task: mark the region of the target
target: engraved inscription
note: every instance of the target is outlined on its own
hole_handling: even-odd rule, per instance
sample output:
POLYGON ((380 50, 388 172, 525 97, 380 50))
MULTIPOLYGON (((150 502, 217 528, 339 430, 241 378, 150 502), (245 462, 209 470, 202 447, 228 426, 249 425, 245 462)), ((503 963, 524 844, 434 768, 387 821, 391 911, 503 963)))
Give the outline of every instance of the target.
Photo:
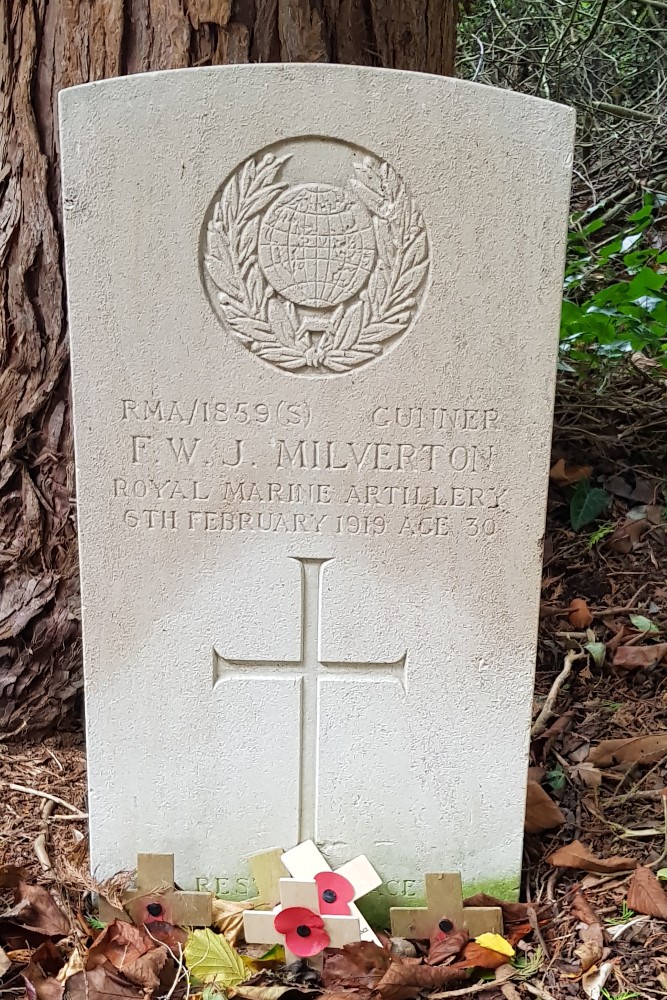
POLYGON ((482 406, 478 400, 451 401, 444 407, 429 402, 371 403, 351 438, 306 435, 317 433, 322 416, 303 400, 270 402, 248 396, 243 400, 215 398, 173 399, 158 395, 151 399, 121 397, 115 416, 124 444, 125 461, 108 483, 119 520, 128 530, 222 538, 230 533, 372 538, 390 537, 444 544, 455 536, 469 538, 474 545, 494 544, 513 511, 514 492, 502 481, 504 417, 494 405, 482 406))
MULTIPOLYGON (((304 177, 303 182, 290 185, 283 177, 287 161, 298 161, 298 151, 278 155, 281 148, 246 160, 227 180, 207 217, 202 279, 212 305, 224 328, 256 356, 280 369, 298 374, 341 375, 378 357, 409 328, 423 299, 429 270, 429 249, 424 219, 404 181, 387 162, 359 149, 345 187, 322 178, 304 177)), ((344 145, 331 140, 331 148, 344 145)))

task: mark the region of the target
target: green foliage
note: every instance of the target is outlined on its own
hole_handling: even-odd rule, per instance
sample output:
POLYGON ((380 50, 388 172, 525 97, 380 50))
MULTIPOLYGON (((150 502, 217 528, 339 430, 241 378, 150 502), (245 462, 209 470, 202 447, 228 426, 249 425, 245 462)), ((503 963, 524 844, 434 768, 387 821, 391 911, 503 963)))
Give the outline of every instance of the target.
POLYGON ((629 908, 624 900, 619 911, 619 915, 616 917, 606 919, 606 923, 611 926, 625 924, 635 916, 635 911, 629 908))
POLYGON ((612 523, 605 523, 591 533, 588 539, 587 546, 588 549, 592 549, 596 545, 615 530, 615 525, 612 523))
POLYGON ((570 502, 570 519, 572 528, 577 531, 597 518, 609 507, 611 500, 610 493, 600 488, 591 486, 589 479, 584 479, 578 483, 572 494, 570 502))
POLYGON ((602 218, 586 222, 584 212, 575 220, 569 235, 561 325, 562 367, 568 369, 567 358, 579 362, 586 361, 593 365, 639 351, 657 359, 667 369, 667 252, 652 244, 650 232, 662 207, 667 204, 667 195, 646 193, 642 208, 628 216, 621 231, 598 242, 596 236, 606 225, 602 218))

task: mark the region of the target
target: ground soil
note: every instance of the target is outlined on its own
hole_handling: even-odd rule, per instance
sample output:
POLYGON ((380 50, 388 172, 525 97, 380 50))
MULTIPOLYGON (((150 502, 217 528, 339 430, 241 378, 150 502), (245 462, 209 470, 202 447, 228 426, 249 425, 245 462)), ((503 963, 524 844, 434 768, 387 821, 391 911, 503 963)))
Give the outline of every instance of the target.
MULTIPOLYGON (((552 481, 548 509, 535 706, 536 718, 551 691, 555 696, 553 710, 531 748, 532 774, 561 809, 565 821, 560 827, 526 837, 522 899, 547 906, 547 917, 534 934, 543 950, 543 967, 534 977, 513 987, 519 997, 538 996, 549 1000, 585 996, 581 979, 581 911, 573 902, 580 888, 606 928, 604 962, 609 961, 608 996, 667 997, 667 965, 667 921, 647 917, 630 925, 616 940, 609 940, 609 929, 632 919, 623 908, 632 874, 598 875, 551 865, 547 859, 557 847, 581 839, 597 856, 628 855, 655 870, 667 864, 664 787, 667 783, 667 749, 639 760, 593 767, 588 760, 591 750, 605 740, 667 732, 667 661, 634 671, 613 666, 616 647, 627 642, 643 647, 657 638, 636 633, 629 615, 642 614, 659 628, 658 640, 667 638, 667 524, 659 515, 648 521, 642 507, 659 508, 667 499, 663 494, 667 454, 667 383, 643 367, 625 367, 606 378, 563 375, 559 384, 553 447, 554 463, 564 458, 566 467, 592 466, 592 481, 614 491, 613 503, 605 515, 609 533, 597 544, 590 535, 602 521, 575 533, 569 525, 569 504, 572 488, 552 481), (582 598, 592 618, 588 626, 572 623, 569 607, 582 598), (581 654, 564 684, 554 691, 554 683, 569 653, 581 654), (599 666, 583 649, 591 640, 606 644, 605 662, 599 666), (627 513, 644 524, 636 531, 627 513)), ((90 906, 86 893, 92 884, 86 873, 85 820, 67 815, 68 811, 28 791, 9 789, 9 783, 48 793, 85 812, 85 757, 80 733, 59 734, 37 744, 28 742, 0 746, 0 778, 4 807, 0 824, 0 861, 25 867, 28 879, 59 889, 74 908, 90 906)))

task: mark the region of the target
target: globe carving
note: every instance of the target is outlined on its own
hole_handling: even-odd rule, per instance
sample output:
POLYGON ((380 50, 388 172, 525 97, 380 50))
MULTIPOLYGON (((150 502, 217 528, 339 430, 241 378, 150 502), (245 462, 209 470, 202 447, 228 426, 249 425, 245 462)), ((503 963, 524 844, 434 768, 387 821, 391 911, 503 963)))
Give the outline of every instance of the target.
POLYGON ((259 262, 266 278, 276 292, 296 304, 317 309, 329 309, 352 298, 366 283, 372 271, 377 251, 372 219, 367 209, 342 187, 319 183, 310 183, 291 187, 276 200, 267 212, 261 225, 258 244, 259 262))

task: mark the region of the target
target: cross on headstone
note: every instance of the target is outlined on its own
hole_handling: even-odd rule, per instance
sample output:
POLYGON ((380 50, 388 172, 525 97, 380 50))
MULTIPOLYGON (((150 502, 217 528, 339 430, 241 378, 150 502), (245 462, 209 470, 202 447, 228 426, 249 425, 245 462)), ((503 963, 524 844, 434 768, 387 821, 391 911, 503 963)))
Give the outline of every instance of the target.
MULTIPOLYGON (((332 871, 330 866, 313 841, 309 840, 296 846, 282 855, 282 862, 294 879, 312 879, 321 872, 332 871)), ((354 900, 358 899, 381 885, 382 880, 365 856, 360 856, 336 869, 336 873, 346 878, 354 888, 354 900)), ((354 903, 349 903, 350 914, 358 919, 360 927, 360 939, 372 941, 380 946, 379 940, 364 917, 354 903)))
POLYGON ((135 924, 139 925, 155 920, 165 921, 172 924, 186 926, 210 926, 212 919, 212 898, 211 893, 179 890, 174 887, 174 854, 139 853, 137 857, 136 888, 123 893, 123 910, 114 907, 100 896, 99 901, 99 918, 107 923, 115 919, 128 921, 128 915, 135 924))
POLYGON ((324 661, 320 649, 321 597, 322 567, 331 559, 293 557, 301 565, 301 652, 298 660, 244 660, 227 658, 214 648, 214 687, 230 680, 253 678, 258 681, 279 678, 300 680, 301 686, 300 727, 300 772, 298 813, 299 819, 298 840, 302 841, 316 838, 316 812, 318 792, 319 702, 321 683, 328 681, 394 682, 399 684, 405 692, 405 675, 406 653, 393 662, 324 661))
MULTIPOLYGON (((285 909, 293 907, 303 907, 319 915, 319 893, 315 881, 303 881, 287 878, 280 880, 280 905, 270 911, 250 910, 243 913, 244 935, 247 943, 260 943, 269 945, 284 944, 286 964, 291 964, 300 958, 285 946, 285 936, 276 930, 274 926, 276 915, 285 909)), ((329 938, 329 948, 341 948, 346 944, 360 940, 359 920, 353 916, 321 916, 325 931, 329 938)), ((320 969, 323 963, 323 957, 321 953, 308 959, 309 964, 315 968, 320 969)))
POLYGON ((450 920, 456 929, 466 929, 472 939, 485 932, 502 933, 503 927, 502 911, 500 907, 463 907, 461 873, 426 874, 425 882, 427 906, 422 908, 400 908, 392 907, 390 911, 391 929, 393 936, 414 939, 425 939, 430 937, 437 924, 444 919, 450 920))

